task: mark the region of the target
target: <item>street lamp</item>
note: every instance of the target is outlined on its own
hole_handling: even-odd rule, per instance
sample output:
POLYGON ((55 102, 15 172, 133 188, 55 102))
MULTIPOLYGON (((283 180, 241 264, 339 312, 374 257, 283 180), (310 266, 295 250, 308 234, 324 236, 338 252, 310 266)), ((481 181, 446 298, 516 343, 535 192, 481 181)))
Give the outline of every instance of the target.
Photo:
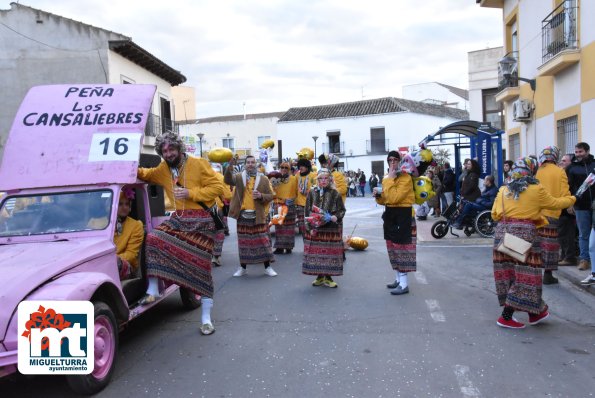
POLYGON ((205 134, 203 133, 198 133, 197 135, 199 139, 200 151, 200 156, 202 159, 203 154, 202 149, 202 140, 205 134))
POLYGON ((315 135, 315 136, 312 137, 313 141, 314 139, 314 161, 316 162, 317 157, 316 156, 316 142, 318 138, 319 137, 315 135))
MULTIPOLYGON (((498 62, 501 73, 504 78, 508 83, 511 78, 512 74, 516 71, 517 67, 517 61, 515 57, 505 56, 498 62)), ((521 81, 529 83, 532 90, 535 91, 536 87, 536 79, 529 79, 516 76, 516 78, 521 81)))

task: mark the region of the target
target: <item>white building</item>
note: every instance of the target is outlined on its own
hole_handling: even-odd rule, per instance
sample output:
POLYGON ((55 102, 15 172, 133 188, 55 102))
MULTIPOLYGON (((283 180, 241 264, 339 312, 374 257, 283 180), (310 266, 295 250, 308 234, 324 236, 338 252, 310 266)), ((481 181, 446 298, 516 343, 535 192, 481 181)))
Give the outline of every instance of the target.
POLYGON ((468 91, 463 89, 437 82, 428 82, 424 83, 421 83, 403 86, 402 89, 402 97, 406 99, 433 104, 447 106, 459 109, 468 110, 469 95, 468 91))
POLYGON ((455 121, 468 119, 468 112, 460 109, 391 97, 345 103, 289 109, 279 120, 277 132, 283 146, 283 157, 293 157, 303 147, 316 148, 316 155, 329 151, 338 155, 341 160, 340 167, 346 170, 363 170, 368 176, 371 171, 383 176, 386 165, 386 155, 389 150, 415 145, 428 135, 455 121))
POLYGON ((0 80, 3 94, 0 98, 0 155, 14 117, 22 100, 29 89, 35 85, 76 83, 103 84, 153 84, 158 87, 152 105, 151 115, 148 121, 143 151, 153 153, 154 136, 165 129, 175 129, 172 119, 171 92, 172 86, 179 85, 187 80, 182 74, 154 56, 134 42, 127 36, 13 2, 10 10, 0 10, 0 22, 4 25, 2 30, 0 58, 0 80))
MULTIPOLYGON (((193 120, 180 123, 179 131, 181 135, 187 137, 186 142, 190 144, 189 151, 194 150, 195 155, 200 156, 200 140, 197 135, 202 133, 202 148, 203 154, 216 147, 230 148, 233 152, 243 157, 250 154, 254 155, 263 141, 270 139, 277 141, 277 122, 284 112, 265 113, 213 117, 193 120)), ((276 149, 273 153, 273 158, 276 158, 276 149)))

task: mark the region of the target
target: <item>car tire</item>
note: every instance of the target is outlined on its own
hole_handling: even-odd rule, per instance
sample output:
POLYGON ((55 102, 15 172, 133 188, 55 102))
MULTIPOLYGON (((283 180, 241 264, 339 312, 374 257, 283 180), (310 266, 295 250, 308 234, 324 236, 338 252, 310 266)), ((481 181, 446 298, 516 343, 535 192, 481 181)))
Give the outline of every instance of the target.
POLYGON ((193 292, 185 288, 180 288, 179 290, 182 303, 183 307, 188 310, 193 310, 199 308, 201 305, 201 300, 198 298, 196 296, 193 292))
POLYGON ((67 376, 67 380, 70 387, 77 393, 87 395, 95 394, 104 389, 109 383, 115 367, 115 363, 118 345, 118 327, 116 319, 110 307, 106 304, 102 302, 94 302, 94 319, 95 323, 94 332, 95 349, 94 352, 95 356, 94 361, 95 364, 93 372, 87 375, 75 375, 67 376))

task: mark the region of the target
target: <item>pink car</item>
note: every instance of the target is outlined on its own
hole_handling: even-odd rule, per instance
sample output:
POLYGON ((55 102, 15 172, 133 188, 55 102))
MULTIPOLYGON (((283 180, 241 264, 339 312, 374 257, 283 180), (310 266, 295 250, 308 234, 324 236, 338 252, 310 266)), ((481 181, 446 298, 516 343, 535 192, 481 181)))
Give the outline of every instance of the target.
POLYGON ((191 310, 200 306, 200 300, 194 294, 175 285, 164 286, 164 293, 156 302, 146 306, 137 305, 146 288, 145 262, 140 250, 139 273, 135 278, 120 282, 114 240, 119 192, 124 185, 134 187, 137 198, 133 201, 131 216, 143 222, 147 233, 164 220, 163 190, 159 187, 150 186, 135 178, 139 163, 150 168, 161 162, 157 155, 140 155, 147 117, 155 90, 153 85, 57 85, 34 87, 28 93, 17 114, 7 142, 0 170, 0 190, 7 193, 0 197, 0 364, 0 378, 17 371, 17 307, 22 300, 83 300, 92 302, 95 310, 95 329, 94 370, 90 375, 67 375, 70 386, 79 393, 93 394, 107 385, 113 372, 118 347, 118 331, 128 322, 156 305, 160 301, 179 290, 183 305, 191 310))

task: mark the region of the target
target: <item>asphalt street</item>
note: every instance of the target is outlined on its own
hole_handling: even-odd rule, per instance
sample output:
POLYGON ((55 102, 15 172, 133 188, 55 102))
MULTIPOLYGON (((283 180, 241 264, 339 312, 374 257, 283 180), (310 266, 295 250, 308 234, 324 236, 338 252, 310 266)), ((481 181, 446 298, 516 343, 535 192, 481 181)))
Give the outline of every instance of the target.
MULTIPOLYGON (((580 288, 562 271, 558 285, 544 287, 544 298, 550 307, 551 317, 541 324, 520 330, 501 329, 495 325, 501 311, 495 295, 491 259, 491 240, 473 237, 452 237, 435 240, 428 234, 432 219, 419 223, 418 271, 409 278, 410 294, 392 297, 385 285, 394 279, 382 235, 381 208, 370 198, 348 198, 344 232, 348 234, 357 225, 354 235, 369 240, 368 250, 348 252, 344 276, 335 278, 339 285, 338 289, 311 286, 313 277, 301 274, 302 245, 300 236, 292 255, 278 255, 273 266, 279 274, 276 278, 265 276, 261 265, 248 266, 248 276, 232 277, 238 265, 235 225, 230 223, 232 233, 224 243, 223 266, 214 270, 216 292, 213 313, 216 333, 210 336, 199 335, 200 310, 185 312, 178 297, 171 297, 151 312, 134 321, 121 335, 116 373, 110 384, 98 397, 493 397, 585 397, 595 395, 595 295, 580 288)), ((0 397, 23 396, 63 397, 72 395, 62 377, 24 377, 0 382, 0 397)), ((520 321, 527 321, 527 314, 516 314, 520 321)))

